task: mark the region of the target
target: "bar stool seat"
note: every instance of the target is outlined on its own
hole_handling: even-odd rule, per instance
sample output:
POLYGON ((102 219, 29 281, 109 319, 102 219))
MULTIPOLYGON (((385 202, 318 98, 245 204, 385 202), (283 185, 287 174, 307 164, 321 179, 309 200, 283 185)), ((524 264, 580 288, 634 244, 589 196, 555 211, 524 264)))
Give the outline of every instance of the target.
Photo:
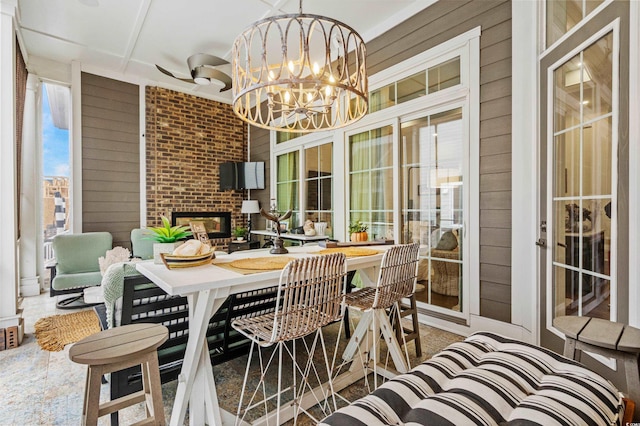
POLYGON ((146 403, 147 418, 136 424, 164 425, 165 421, 157 354, 157 349, 168 339, 168 328, 158 324, 145 324, 141 323, 118 327, 100 332, 87 337, 74 344, 69 351, 69 358, 74 362, 88 365, 85 388, 82 425, 96 425, 99 417, 118 411, 123 408, 142 402, 146 403), (142 372, 143 390, 100 405, 100 394, 101 378, 105 374, 131 367, 136 365, 141 365, 142 372))

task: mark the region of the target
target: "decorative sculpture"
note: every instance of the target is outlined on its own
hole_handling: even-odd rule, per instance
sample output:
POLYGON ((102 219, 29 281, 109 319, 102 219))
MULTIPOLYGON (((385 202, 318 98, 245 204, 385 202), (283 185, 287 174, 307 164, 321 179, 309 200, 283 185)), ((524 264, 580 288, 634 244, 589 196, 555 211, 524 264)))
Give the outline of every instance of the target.
POLYGON ((281 237, 281 230, 280 221, 285 220, 292 216, 292 212, 293 211, 289 210, 281 216, 276 212, 266 212, 262 207, 260 210, 260 214, 267 219, 273 221, 276 230, 277 236, 273 241, 273 247, 270 251, 271 254, 285 254, 289 252, 285 247, 284 249, 283 240, 281 237))

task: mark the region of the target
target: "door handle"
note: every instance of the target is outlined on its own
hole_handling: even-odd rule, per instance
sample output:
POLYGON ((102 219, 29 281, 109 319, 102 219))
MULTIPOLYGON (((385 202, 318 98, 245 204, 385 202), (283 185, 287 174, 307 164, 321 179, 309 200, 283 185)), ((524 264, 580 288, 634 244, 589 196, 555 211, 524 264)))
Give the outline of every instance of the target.
POLYGON ((546 240, 541 238, 540 238, 534 243, 538 246, 542 247, 546 247, 546 240))

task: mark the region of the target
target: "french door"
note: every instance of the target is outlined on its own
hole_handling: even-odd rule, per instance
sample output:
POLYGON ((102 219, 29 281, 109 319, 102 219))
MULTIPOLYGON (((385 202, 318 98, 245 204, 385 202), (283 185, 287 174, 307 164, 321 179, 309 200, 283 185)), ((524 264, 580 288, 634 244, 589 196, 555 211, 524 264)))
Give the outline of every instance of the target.
POLYGON ((628 170, 619 158, 626 158, 628 149, 625 138, 628 130, 628 103, 620 94, 628 92, 628 4, 613 2, 588 19, 579 28, 546 51, 540 63, 541 86, 540 201, 540 257, 541 344, 559 350, 561 346, 560 333, 553 328, 553 318, 566 315, 595 317, 619 321, 626 313, 626 302, 620 298, 628 290, 628 278, 625 269, 624 242, 618 237, 628 226, 628 211, 622 194, 628 186, 628 170))

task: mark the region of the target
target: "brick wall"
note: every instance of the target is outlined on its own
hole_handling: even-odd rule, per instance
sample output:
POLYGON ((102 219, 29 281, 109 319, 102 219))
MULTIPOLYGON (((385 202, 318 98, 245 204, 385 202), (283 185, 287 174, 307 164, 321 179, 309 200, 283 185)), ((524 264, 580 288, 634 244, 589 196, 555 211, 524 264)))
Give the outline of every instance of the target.
MULTIPOLYGON (((232 225, 243 224, 246 219, 240 212, 244 191, 219 191, 219 164, 228 161, 241 162, 247 159, 246 128, 243 122, 235 116, 230 105, 158 87, 147 87, 145 95, 146 101, 146 144, 147 226, 158 226, 162 214, 170 218, 173 211, 195 212, 200 211, 232 211, 232 225)), ((218 240, 213 243, 220 248, 228 244, 228 240, 218 240)))

